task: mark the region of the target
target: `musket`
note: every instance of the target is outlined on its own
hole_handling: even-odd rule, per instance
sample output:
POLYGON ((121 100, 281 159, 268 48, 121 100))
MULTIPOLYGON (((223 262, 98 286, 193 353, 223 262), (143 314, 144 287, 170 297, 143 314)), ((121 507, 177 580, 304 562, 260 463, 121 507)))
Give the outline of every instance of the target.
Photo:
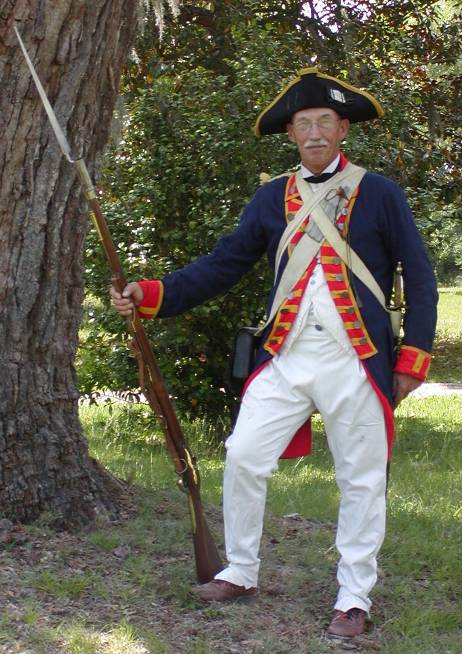
MULTIPOLYGON (((150 344, 136 309, 127 320, 128 329, 133 339, 140 369, 140 384, 151 407, 159 419, 165 435, 166 445, 175 467, 180 488, 187 493, 195 556, 198 583, 208 583, 223 567, 220 556, 204 515, 200 494, 200 478, 195 459, 187 444, 173 405, 158 367, 150 344)), ((89 207, 89 215, 97 231, 111 271, 113 284, 121 294, 127 282, 106 221, 99 205, 94 187, 85 163, 83 159, 73 160, 68 142, 60 126, 22 40, 16 27, 14 27, 21 48, 54 132, 66 159, 75 166, 89 207)))

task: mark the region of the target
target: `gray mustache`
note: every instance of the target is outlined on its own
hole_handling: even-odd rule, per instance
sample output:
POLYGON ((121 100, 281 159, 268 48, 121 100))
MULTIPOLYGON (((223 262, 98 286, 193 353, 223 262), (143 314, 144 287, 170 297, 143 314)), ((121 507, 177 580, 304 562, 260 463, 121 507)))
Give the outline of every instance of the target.
POLYGON ((303 144, 305 148, 316 146, 326 146, 329 144, 323 139, 319 139, 315 140, 309 139, 308 140, 303 143, 305 144, 303 144))

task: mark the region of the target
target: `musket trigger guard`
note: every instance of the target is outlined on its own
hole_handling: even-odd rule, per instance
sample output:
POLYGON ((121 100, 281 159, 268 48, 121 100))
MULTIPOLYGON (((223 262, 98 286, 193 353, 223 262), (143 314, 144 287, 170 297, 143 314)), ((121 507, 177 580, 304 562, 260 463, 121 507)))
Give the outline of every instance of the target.
POLYGON ((188 469, 188 465, 184 459, 179 459, 180 462, 184 464, 184 466, 183 470, 179 471, 176 471, 179 476, 181 476, 186 473, 186 472, 188 469))
POLYGON ((188 465, 186 461, 183 459, 179 459, 180 462, 184 464, 184 468, 180 471, 176 470, 176 474, 177 474, 179 478, 177 482, 177 483, 179 487, 183 492, 188 493, 188 489, 184 479, 184 475, 185 475, 188 469, 188 465))

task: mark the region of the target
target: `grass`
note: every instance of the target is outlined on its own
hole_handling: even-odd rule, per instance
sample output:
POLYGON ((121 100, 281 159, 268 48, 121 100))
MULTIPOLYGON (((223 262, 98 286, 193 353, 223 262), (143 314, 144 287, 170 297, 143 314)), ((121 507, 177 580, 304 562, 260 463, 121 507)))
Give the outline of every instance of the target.
POLYGON ((455 382, 462 383, 462 287, 439 288, 438 321, 433 354, 433 358, 428 381, 435 382, 455 382))
MULTIPOLYGON (((270 483, 262 556, 261 594, 255 605, 199 606, 189 592, 195 578, 186 497, 174 488, 176 474, 160 443, 157 427, 139 404, 82 407, 82 420, 89 434, 92 452, 117 475, 130 477, 138 489, 139 515, 126 522, 75 535, 53 534, 44 523, 26 528, 30 540, 3 552, 0 563, 5 571, 0 578, 0 594, 8 598, 15 588, 15 601, 7 601, 0 622, 0 653, 29 651, 35 654, 207 654, 325 654, 338 651, 322 637, 335 595, 335 524, 338 496, 320 419, 314 419, 315 449, 312 457, 298 461, 283 461, 270 483), (14 581, 8 577, 8 570, 16 570, 14 581)), ((388 533, 380 556, 379 582, 373 592, 375 629, 357 649, 361 652, 379 649, 386 654, 459 654, 462 629, 462 570, 460 562, 462 499, 462 399, 447 396, 406 400, 397 413, 398 432, 390 477, 388 533)), ((186 427, 188 440, 200 461, 209 523, 222 549, 222 529, 219 505, 222 468, 222 447, 210 447, 210 426, 198 421, 186 427)))
POLYGON ((38 574, 34 574, 30 580, 31 586, 41 592, 52 596, 56 598, 72 598, 80 595, 92 585, 92 580, 90 575, 65 575, 57 574, 52 571, 46 570, 41 570, 38 574))
MULTIPOLYGON (((98 525, 91 531, 78 534, 56 534, 49 528, 47 518, 21 531, 21 538, 0 550, 0 654, 230 654, 329 654, 346 650, 325 640, 323 630, 329 620, 336 590, 335 569, 337 556, 334 545, 338 494, 321 421, 314 417, 314 455, 307 459, 283 462, 270 482, 262 552, 261 593, 254 605, 200 606, 189 591, 195 580, 186 497, 175 488, 176 475, 163 447, 163 436, 149 410, 144 405, 116 404, 80 408, 93 455, 118 476, 128 479, 136 490, 139 512, 134 518, 114 525, 98 525)), ((407 399, 397 411, 398 436, 394 448, 388 496, 388 530, 379 561, 379 581, 373 592, 375 630, 354 644, 358 652, 380 651, 384 654, 460 654, 462 638, 462 571, 460 548, 462 537, 462 398, 453 396, 407 399)), ((222 550, 221 495, 223 448, 214 441, 215 426, 199 420, 185 422, 186 437, 200 463, 203 496, 209 524, 222 550)), ((447 370, 460 381, 459 361, 455 361, 460 338, 462 297, 459 291, 442 290, 437 345, 446 357, 433 366, 433 380, 448 381, 447 370)))
MULTIPOLYGON (((96 405, 81 408, 81 421, 94 451, 94 455, 119 476, 132 482, 142 480, 143 487, 151 489, 171 488, 176 482, 177 478, 164 447, 164 436, 149 407, 141 404, 126 403, 117 405, 96 405)), ((221 491, 221 454, 224 448, 217 444, 213 426, 204 419, 197 419, 186 423, 187 441, 194 444, 194 453, 201 461, 201 474, 208 479, 203 488, 203 501, 216 504, 220 501, 221 491)))
MULTIPOLYGON (((388 532, 380 557, 380 580, 374 592, 376 624, 383 625, 381 651, 390 654, 415 653, 422 654, 459 653, 462 630, 462 568, 460 562, 462 499, 462 399, 453 396, 408 399, 397 412, 398 437, 395 443, 389 489, 388 532)), ((317 588, 318 611, 328 613, 333 596, 336 553, 333 544, 338 497, 330 455, 327 449, 320 419, 314 418, 315 454, 307 459, 282 462, 269 487, 266 528, 268 570, 263 566, 264 583, 270 584, 275 573, 285 583, 289 597, 306 598, 307 606, 313 606, 307 588, 317 588)), ((158 491, 167 491, 172 482, 171 465, 159 448, 155 457, 146 456, 153 468, 138 467, 137 483, 158 491)), ((197 423, 189 439, 201 452, 204 493, 208 500, 216 504, 221 483, 222 459, 218 448, 206 461, 201 443, 194 443, 197 423)), ((188 523, 184 521, 157 543, 158 552, 169 550, 174 557, 177 544, 187 539, 188 523)), ((255 643, 251 652, 291 652, 289 644, 271 642, 271 634, 264 635, 254 624, 250 629, 263 644, 255 643)), ((125 570, 130 583, 143 590, 149 583, 143 573, 150 561, 143 559, 125 570)), ((187 568, 180 566, 180 575, 171 577, 172 589, 164 589, 164 598, 188 606, 187 594, 180 592, 182 575, 187 568)), ((228 626, 236 617, 221 609, 210 609, 208 619, 228 626)), ((122 468, 113 470, 120 474, 138 446, 125 439, 119 439, 124 443, 122 468)), ((332 651, 315 636, 311 639, 309 652, 332 651)), ((104 457, 104 449, 94 451, 100 457, 104 457)), ((129 410, 135 414, 141 409, 131 406, 129 410)), ((98 412, 104 409, 93 408, 86 414, 98 412)), ((293 606, 288 612, 296 619, 293 606)), ((98 448, 98 440, 93 438, 93 446, 98 448)), ((136 541, 136 528, 131 537, 136 541)))

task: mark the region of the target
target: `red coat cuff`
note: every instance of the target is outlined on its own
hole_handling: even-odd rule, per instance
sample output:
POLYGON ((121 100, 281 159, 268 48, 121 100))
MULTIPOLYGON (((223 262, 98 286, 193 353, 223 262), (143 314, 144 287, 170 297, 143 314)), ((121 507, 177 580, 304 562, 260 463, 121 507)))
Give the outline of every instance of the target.
POLYGON ((164 288, 162 282, 159 280, 143 280, 138 282, 144 293, 143 299, 137 309, 141 318, 147 319, 154 318, 157 314, 162 304, 164 292, 164 288))
POLYGON ((394 372, 408 375, 420 380, 425 380, 429 370, 431 359, 430 353, 413 346, 402 345, 394 368, 394 372))

